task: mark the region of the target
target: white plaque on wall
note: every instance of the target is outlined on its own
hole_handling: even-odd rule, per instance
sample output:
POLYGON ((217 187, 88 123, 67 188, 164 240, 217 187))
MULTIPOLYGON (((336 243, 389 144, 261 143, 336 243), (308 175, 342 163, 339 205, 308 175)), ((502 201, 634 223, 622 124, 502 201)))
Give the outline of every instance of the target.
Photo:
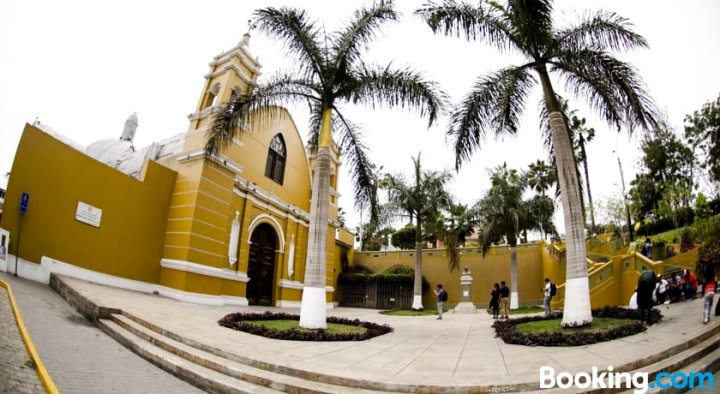
POLYGON ((79 200, 75 217, 77 220, 96 227, 99 227, 100 225, 102 214, 102 209, 92 206, 79 200))

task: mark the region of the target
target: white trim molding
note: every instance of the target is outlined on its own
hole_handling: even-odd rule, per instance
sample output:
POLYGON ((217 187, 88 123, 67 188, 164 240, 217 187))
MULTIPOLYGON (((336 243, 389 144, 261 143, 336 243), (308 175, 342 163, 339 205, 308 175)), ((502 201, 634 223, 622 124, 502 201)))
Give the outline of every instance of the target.
POLYGON ((270 215, 266 214, 260 214, 253 219, 250 224, 248 228, 248 233, 252 239, 253 233, 255 229, 259 224, 266 223, 270 224, 275 230, 278 235, 279 246, 280 246, 279 252, 284 254, 285 242, 285 238, 284 233, 280 224, 275 218, 270 215))
MULTIPOLYGON (((223 305, 248 306, 247 298, 224 295, 212 295, 182 291, 157 284, 144 282, 120 277, 90 270, 51 258, 43 255, 39 264, 19 259, 18 264, 18 276, 41 283, 49 284, 51 274, 56 274, 74 278, 101 285, 152 294, 156 293, 169 298, 191 303, 209 305, 223 305)), ((5 267, 9 273, 11 267, 5 267)))
POLYGON ((187 261, 162 258, 160 264, 162 268, 170 269, 187 272, 224 279, 242 282, 248 282, 250 279, 245 272, 231 270, 208 266, 187 261))
POLYGON ((243 166, 231 160, 223 155, 207 155, 204 150, 198 148, 197 150, 185 152, 182 152, 176 155, 177 159, 179 163, 183 163, 206 158, 222 166, 223 166, 237 174, 241 174, 243 171, 243 166))

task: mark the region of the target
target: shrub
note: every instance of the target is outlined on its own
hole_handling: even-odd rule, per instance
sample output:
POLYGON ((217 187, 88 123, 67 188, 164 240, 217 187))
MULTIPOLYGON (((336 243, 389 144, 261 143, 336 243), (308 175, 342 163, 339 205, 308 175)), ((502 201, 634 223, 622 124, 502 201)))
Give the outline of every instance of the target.
POLYGON ((284 313, 277 313, 267 312, 263 313, 235 313, 227 315, 218 321, 219 325, 239 331, 241 331, 274 339, 304 341, 359 341, 368 339, 394 331, 389 325, 381 325, 369 322, 361 321, 357 319, 353 320, 335 317, 328 317, 326 322, 331 323, 358 326, 366 328, 366 332, 361 334, 355 333, 331 334, 323 330, 308 330, 292 329, 283 331, 270 329, 255 324, 247 323, 245 321, 272 320, 299 320, 299 315, 295 315, 284 313))
MULTIPOLYGON (((569 329, 565 332, 550 334, 531 334, 521 333, 516 330, 516 325, 533 321, 561 319, 563 313, 555 313, 549 316, 530 316, 507 320, 497 320, 493 325, 497 334, 505 343, 532 346, 578 346, 607 341, 639 333, 646 330, 646 326, 641 321, 641 310, 632 310, 615 306, 605 306, 607 307, 592 310, 592 316, 597 317, 608 317, 637 320, 627 325, 600 332, 586 332, 569 329)), ((653 308, 650 312, 649 325, 655 324, 663 318, 659 310, 653 308)))
POLYGON ((717 215, 720 214, 720 198, 716 198, 708 202, 708 204, 711 210, 713 215, 717 215))
POLYGON ((680 237, 680 248, 681 254, 693 248, 696 241, 697 235, 697 231, 693 228, 687 227, 682 230, 680 237))
POLYGON ((414 270, 412 267, 405 265, 398 264, 390 267, 383 271, 383 274, 389 275, 387 274, 409 275, 412 276, 414 275, 414 270))
POLYGON ((718 266, 720 266, 720 241, 714 241, 710 242, 706 242, 700 247, 699 252, 699 260, 696 269, 697 273, 700 279, 704 276, 705 268, 709 265, 715 266, 716 271, 718 266))

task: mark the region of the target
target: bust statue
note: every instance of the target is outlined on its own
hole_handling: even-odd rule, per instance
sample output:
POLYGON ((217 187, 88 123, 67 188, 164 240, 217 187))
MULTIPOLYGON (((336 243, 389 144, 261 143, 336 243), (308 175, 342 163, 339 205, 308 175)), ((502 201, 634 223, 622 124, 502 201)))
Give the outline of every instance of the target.
POLYGON ((138 126, 138 117, 136 113, 129 116, 125 123, 123 132, 120 138, 120 140, 128 141, 132 142, 138 126))

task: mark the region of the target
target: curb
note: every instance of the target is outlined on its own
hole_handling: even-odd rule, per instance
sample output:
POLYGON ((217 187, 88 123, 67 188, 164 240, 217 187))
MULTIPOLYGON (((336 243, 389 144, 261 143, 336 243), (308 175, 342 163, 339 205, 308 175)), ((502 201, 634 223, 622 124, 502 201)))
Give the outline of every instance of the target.
POLYGON ((22 319, 19 310, 15 301, 11 286, 6 282, 0 279, 0 286, 6 289, 13 313, 21 336, 26 349, 32 360, 36 366, 36 372, 41 382, 47 393, 54 394, 59 394, 59 392, 38 354, 22 319))

